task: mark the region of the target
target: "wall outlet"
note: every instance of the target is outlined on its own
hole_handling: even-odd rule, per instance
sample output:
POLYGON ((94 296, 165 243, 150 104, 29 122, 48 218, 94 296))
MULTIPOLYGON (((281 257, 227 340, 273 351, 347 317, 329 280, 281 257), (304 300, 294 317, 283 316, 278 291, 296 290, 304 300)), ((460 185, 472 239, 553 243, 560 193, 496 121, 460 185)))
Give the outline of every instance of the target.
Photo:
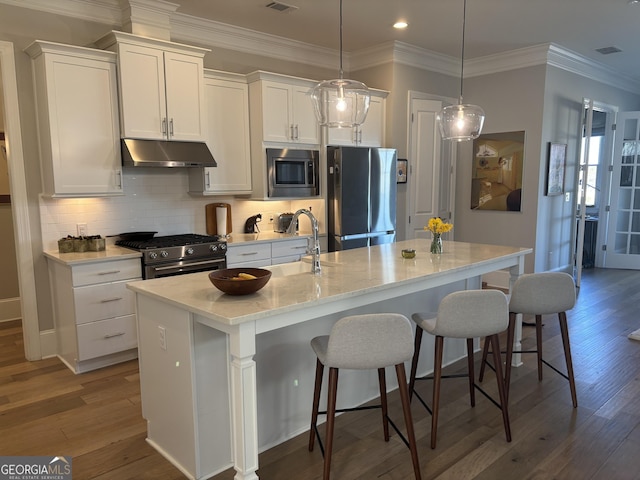
POLYGON ((87 224, 85 223, 78 223, 77 226, 77 236, 86 236, 88 235, 88 231, 87 224))
POLYGON ((167 349, 166 342, 166 331, 165 327, 161 326, 158 326, 159 341, 159 345, 161 349, 165 350, 167 349))

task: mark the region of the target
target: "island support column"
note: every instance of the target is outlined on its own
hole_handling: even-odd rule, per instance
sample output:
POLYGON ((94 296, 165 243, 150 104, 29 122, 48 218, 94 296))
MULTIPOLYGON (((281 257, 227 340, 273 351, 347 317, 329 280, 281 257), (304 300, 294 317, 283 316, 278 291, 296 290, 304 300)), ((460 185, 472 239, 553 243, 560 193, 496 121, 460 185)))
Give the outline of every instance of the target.
POLYGON ((256 376, 256 364, 253 358, 256 352, 255 331, 255 322, 247 322, 234 327, 230 334, 231 376, 231 393, 234 467, 236 471, 234 480, 257 480, 258 456, 257 405, 256 376))

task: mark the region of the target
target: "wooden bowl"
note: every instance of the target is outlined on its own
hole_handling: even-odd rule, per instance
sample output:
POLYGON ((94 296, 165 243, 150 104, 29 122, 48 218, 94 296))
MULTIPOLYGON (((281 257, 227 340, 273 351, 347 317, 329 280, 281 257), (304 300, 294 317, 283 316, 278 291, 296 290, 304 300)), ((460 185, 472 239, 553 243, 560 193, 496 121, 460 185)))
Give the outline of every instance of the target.
POLYGON ((235 268, 216 270, 209 273, 209 278, 212 284, 221 291, 230 295, 244 295, 256 292, 267 284, 271 276, 272 271, 264 269, 244 267, 246 268, 235 268), (241 273, 252 275, 256 277, 255 279, 237 279, 241 273))

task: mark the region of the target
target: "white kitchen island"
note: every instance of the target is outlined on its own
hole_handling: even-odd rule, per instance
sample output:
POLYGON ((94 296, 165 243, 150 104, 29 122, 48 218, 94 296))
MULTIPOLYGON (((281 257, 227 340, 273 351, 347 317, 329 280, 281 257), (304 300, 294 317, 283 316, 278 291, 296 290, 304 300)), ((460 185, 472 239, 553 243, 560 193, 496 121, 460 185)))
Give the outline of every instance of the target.
MULTIPOLYGON (((309 429, 315 358, 308 344, 313 336, 327 334, 335 321, 346 314, 391 311, 410 316, 412 312, 436 309, 440 299, 451 291, 481 287, 481 275, 508 268, 513 280, 523 272, 524 258, 532 249, 453 242, 446 242, 444 254, 436 257, 429 254, 429 240, 411 240, 397 243, 325 254, 321 255, 322 275, 314 276, 305 262, 275 266, 271 281, 258 293, 239 297, 224 294, 211 285, 205 272, 129 283, 128 287, 136 293, 138 322, 142 412, 148 423, 148 442, 190 478, 207 478, 232 466, 236 469, 235 480, 258 479, 258 453, 309 429), (415 248, 417 252, 415 259, 402 259, 402 248, 415 248)), ((347 371, 342 378, 354 375, 343 384, 338 401, 356 405, 378 396, 376 372, 347 371)), ((464 342, 451 342, 444 350, 449 363, 465 355, 464 342)), ((431 369, 432 355, 423 354, 419 368, 423 374, 431 369)), ((431 343, 423 342, 423 349, 433 348, 431 343)))

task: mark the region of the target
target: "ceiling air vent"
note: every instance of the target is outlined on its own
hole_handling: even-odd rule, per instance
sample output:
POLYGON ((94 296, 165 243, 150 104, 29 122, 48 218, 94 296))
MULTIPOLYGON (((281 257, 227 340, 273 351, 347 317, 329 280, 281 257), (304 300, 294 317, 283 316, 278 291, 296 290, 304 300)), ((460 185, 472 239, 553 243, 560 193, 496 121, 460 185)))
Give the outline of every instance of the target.
POLYGON ((272 9, 281 13, 288 12, 290 12, 298 9, 298 7, 291 5, 286 4, 279 2, 271 2, 266 5, 266 7, 272 9))
POLYGON ((622 52, 623 51, 619 48, 615 46, 608 46, 610 47, 605 47, 597 49, 595 50, 598 52, 604 55, 608 55, 609 54, 622 52))

